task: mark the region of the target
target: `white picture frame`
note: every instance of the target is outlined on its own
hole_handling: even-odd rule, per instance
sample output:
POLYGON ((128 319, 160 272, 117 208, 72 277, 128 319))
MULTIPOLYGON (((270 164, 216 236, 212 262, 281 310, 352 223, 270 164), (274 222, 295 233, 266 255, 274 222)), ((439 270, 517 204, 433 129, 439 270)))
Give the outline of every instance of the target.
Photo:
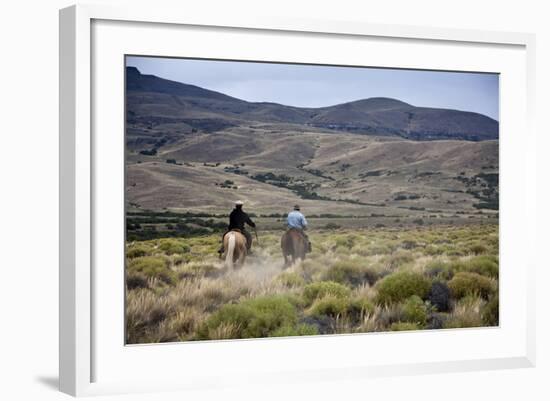
MULTIPOLYGON (((224 386, 245 386, 249 382, 275 384, 345 378, 359 379, 379 376, 535 366, 534 279, 535 261, 528 251, 535 242, 535 133, 532 126, 534 106, 534 36, 530 34, 367 24, 362 22, 303 20, 248 15, 238 20, 227 20, 221 15, 188 14, 184 10, 79 5, 60 10, 60 390, 74 396, 145 391, 200 389, 224 386), (116 204, 121 192, 106 192, 102 187, 107 167, 119 167, 124 133, 119 129, 123 116, 115 116, 122 105, 117 97, 109 107, 114 116, 107 118, 102 96, 124 95, 120 82, 123 66, 122 59, 119 70, 111 70, 121 54, 136 53, 125 49, 130 37, 149 29, 140 46, 148 55, 158 42, 160 54, 175 56, 175 44, 157 40, 167 35, 184 34, 188 27, 199 36, 223 32, 234 42, 260 34, 273 44, 275 52, 282 37, 329 44, 335 38, 343 44, 340 61, 345 62, 346 41, 384 41, 384 47, 405 41, 412 46, 436 46, 442 55, 447 51, 473 53, 459 63, 451 64, 448 58, 432 65, 434 69, 475 70, 475 57, 486 59, 483 70, 502 73, 505 78, 501 95, 501 113, 509 113, 500 126, 506 140, 501 145, 502 196, 501 227, 501 250, 510 262, 519 262, 520 270, 509 270, 504 262, 501 289, 501 307, 505 313, 499 328, 404 333, 226 341, 197 344, 171 344, 125 348, 122 339, 106 345, 108 330, 120 331, 120 307, 114 307, 112 316, 105 308, 105 301, 124 304, 116 285, 123 275, 123 250, 118 252, 113 286, 105 285, 107 276, 97 270, 109 253, 102 251, 100 234, 107 236, 108 215, 116 219, 121 209, 105 210, 106 195, 116 204), (142 360, 148 366, 172 365, 175 357, 180 361, 186 355, 181 375, 133 378, 131 366, 142 360), (371 354, 372 361, 364 360, 354 348, 370 344, 379 348, 389 344, 401 351, 394 357, 371 354), (456 341, 455 354, 446 349, 423 359, 412 349, 433 344, 447 345, 456 341), (299 353, 310 356, 311 362, 295 361, 287 369, 283 356, 299 353), (98 140, 95 133, 105 129, 121 137, 98 140), (221 357, 243 359, 231 367, 215 361, 221 357), (320 348, 326 352, 324 359, 316 357, 320 348), (509 132, 522 132, 521 141, 509 132), (115 92, 104 93, 106 87, 117 88, 115 92), (128 367, 126 375, 120 374, 122 365, 128 367), (102 292, 102 301, 97 300, 97 290, 102 292), (263 367, 261 360, 271 363, 263 367)), ((407 59, 407 52, 393 54, 380 64, 398 68, 417 68, 422 66, 407 59)), ((227 44, 227 51, 219 58, 262 59, 262 55, 247 48, 238 53, 227 44)), ((295 62, 305 56, 296 51, 285 58, 295 62)), ((119 221, 111 234, 117 237, 120 226, 119 221)), ((210 52, 222 52, 212 44, 210 52)), ((116 185, 117 173, 110 184, 116 185)))

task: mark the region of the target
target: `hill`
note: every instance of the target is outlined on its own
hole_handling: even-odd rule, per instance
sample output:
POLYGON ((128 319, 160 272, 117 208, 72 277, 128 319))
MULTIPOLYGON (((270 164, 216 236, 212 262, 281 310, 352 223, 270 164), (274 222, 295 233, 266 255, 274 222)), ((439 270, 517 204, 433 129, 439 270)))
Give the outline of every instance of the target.
POLYGON ((368 135, 390 135, 416 140, 453 139, 476 141, 498 139, 498 122, 486 116, 476 113, 434 108, 417 107, 395 99, 383 98, 370 98, 322 108, 304 108, 288 106, 272 103, 255 103, 242 100, 217 92, 149 75, 142 74, 134 67, 127 67, 126 83, 127 89, 128 122, 133 125, 154 126, 170 124, 184 132, 189 132, 194 129, 209 132, 215 132, 231 126, 238 126, 251 122, 297 124, 307 130, 320 129, 368 135))
POLYGON ((127 71, 127 96, 126 159, 127 205, 131 211, 143 209, 215 214, 225 214, 236 199, 245 200, 249 211, 265 215, 286 213, 294 203, 301 203, 308 214, 331 214, 343 216, 386 216, 389 222, 434 218, 452 220, 493 218, 498 215, 498 122, 477 114, 450 110, 419 108, 394 99, 374 98, 318 109, 299 108, 269 103, 251 103, 216 92, 139 73, 130 67, 127 71))

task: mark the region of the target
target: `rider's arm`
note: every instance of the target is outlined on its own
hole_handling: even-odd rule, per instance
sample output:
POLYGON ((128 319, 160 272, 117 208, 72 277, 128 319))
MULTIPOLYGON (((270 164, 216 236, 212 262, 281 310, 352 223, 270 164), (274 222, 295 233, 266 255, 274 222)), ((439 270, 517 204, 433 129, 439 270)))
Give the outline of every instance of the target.
POLYGON ((256 226, 254 222, 252 221, 248 215, 246 217, 246 223, 252 227, 255 227, 256 226))
POLYGON ((308 224, 306 219, 305 216, 302 215, 301 218, 302 222, 301 222, 304 229, 308 227, 307 226, 308 224))

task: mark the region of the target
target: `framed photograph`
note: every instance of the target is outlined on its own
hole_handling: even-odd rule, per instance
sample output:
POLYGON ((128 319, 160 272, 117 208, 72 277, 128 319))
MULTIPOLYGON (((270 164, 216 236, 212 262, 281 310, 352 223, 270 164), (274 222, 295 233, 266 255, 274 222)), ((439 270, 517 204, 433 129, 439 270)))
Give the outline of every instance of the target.
POLYGON ((75 5, 60 11, 60 388, 73 395, 197 389, 347 378, 533 366, 535 361, 533 261, 535 141, 532 129, 534 36, 524 34, 374 25, 363 23, 265 18, 226 20, 221 16, 75 5))

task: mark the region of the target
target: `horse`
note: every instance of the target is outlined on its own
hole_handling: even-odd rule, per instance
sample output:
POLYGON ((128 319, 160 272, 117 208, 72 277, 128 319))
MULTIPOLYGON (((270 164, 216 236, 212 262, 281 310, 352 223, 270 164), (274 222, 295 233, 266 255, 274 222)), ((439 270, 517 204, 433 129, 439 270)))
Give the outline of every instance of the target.
POLYGON ((285 267, 287 267, 290 265, 289 261, 289 257, 293 258, 292 259, 292 263, 295 263, 298 259, 304 261, 308 247, 307 242, 303 234, 298 230, 294 229, 290 229, 285 232, 281 238, 281 247, 284 259, 285 267))
POLYGON ((225 257, 225 267, 233 270, 234 266, 241 267, 244 263, 247 253, 246 238, 240 231, 236 230, 232 230, 225 235, 223 239, 224 249, 226 250, 225 257))

